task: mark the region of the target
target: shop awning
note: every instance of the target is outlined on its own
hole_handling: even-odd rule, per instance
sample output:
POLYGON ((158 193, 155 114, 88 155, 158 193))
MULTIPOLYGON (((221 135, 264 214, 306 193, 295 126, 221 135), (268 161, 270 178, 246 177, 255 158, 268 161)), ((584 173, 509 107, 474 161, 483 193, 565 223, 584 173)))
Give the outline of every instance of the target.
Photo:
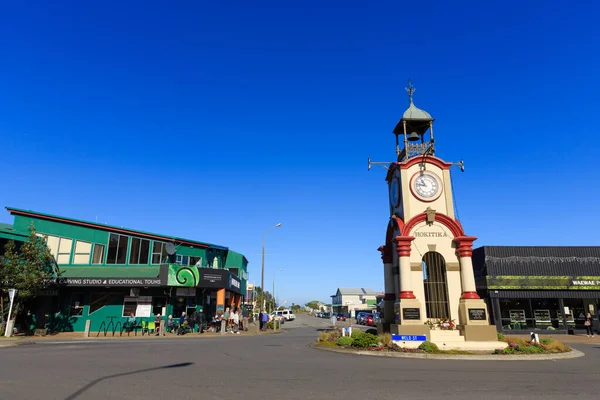
POLYGON ((596 299, 600 298, 600 291, 594 290, 490 290, 488 291, 490 298, 518 298, 522 299, 533 298, 566 298, 587 299, 591 298, 596 299))

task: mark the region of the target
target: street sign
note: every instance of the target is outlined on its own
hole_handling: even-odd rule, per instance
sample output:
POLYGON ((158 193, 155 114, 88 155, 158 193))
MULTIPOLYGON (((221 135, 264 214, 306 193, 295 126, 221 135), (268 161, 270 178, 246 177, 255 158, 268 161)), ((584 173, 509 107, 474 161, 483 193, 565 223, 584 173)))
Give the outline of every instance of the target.
POLYGON ((8 290, 9 296, 9 298, 11 302, 15 299, 14 298, 18 291, 17 289, 10 289, 8 290))
POLYGON ((392 340, 395 341, 426 341, 427 339, 425 335, 392 335, 392 340))

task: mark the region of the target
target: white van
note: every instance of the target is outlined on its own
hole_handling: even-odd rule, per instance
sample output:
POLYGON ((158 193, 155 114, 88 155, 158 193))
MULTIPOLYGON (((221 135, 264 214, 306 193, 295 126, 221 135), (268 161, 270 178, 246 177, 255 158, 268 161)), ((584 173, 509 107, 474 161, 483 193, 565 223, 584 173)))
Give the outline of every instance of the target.
POLYGON ((291 310, 287 309, 288 310, 282 310, 278 311, 278 315, 280 312, 282 316, 287 320, 285 321, 291 321, 295 320, 295 316, 293 312, 291 310))

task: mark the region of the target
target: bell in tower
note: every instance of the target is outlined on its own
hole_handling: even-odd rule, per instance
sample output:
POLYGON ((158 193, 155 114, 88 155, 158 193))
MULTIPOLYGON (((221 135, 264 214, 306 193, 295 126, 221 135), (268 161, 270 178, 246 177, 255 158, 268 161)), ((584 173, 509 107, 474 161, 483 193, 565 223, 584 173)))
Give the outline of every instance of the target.
POLYGON ((404 161, 412 157, 422 155, 434 155, 433 122, 434 120, 429 113, 416 107, 413 102, 413 95, 415 90, 409 79, 407 90, 409 97, 409 106, 396 126, 393 131, 396 137, 396 151, 399 162, 404 161), (402 134, 404 144, 404 148, 400 151, 399 138, 402 134), (425 135, 429 130, 429 141, 425 141, 425 135))

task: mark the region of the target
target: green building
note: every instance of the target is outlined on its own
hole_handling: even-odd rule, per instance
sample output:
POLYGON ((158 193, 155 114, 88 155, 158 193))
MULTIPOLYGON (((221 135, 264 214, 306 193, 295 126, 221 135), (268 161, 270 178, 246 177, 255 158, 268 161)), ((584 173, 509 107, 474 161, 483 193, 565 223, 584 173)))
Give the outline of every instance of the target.
POLYGON ((207 319, 226 307, 239 307, 246 292, 248 260, 242 255, 222 246, 192 240, 68 218, 31 211, 7 207, 7 211, 15 217, 13 225, 0 224, 0 247, 2 251, 7 240, 26 241, 31 223, 35 227, 37 235, 44 239, 56 261, 56 276, 38 296, 25 306, 32 315, 26 323, 56 331, 84 331, 87 319, 91 321, 91 333, 120 327, 132 313, 139 321, 153 321, 159 313, 164 320, 170 315, 177 319, 184 311, 188 315, 201 309, 207 319))

